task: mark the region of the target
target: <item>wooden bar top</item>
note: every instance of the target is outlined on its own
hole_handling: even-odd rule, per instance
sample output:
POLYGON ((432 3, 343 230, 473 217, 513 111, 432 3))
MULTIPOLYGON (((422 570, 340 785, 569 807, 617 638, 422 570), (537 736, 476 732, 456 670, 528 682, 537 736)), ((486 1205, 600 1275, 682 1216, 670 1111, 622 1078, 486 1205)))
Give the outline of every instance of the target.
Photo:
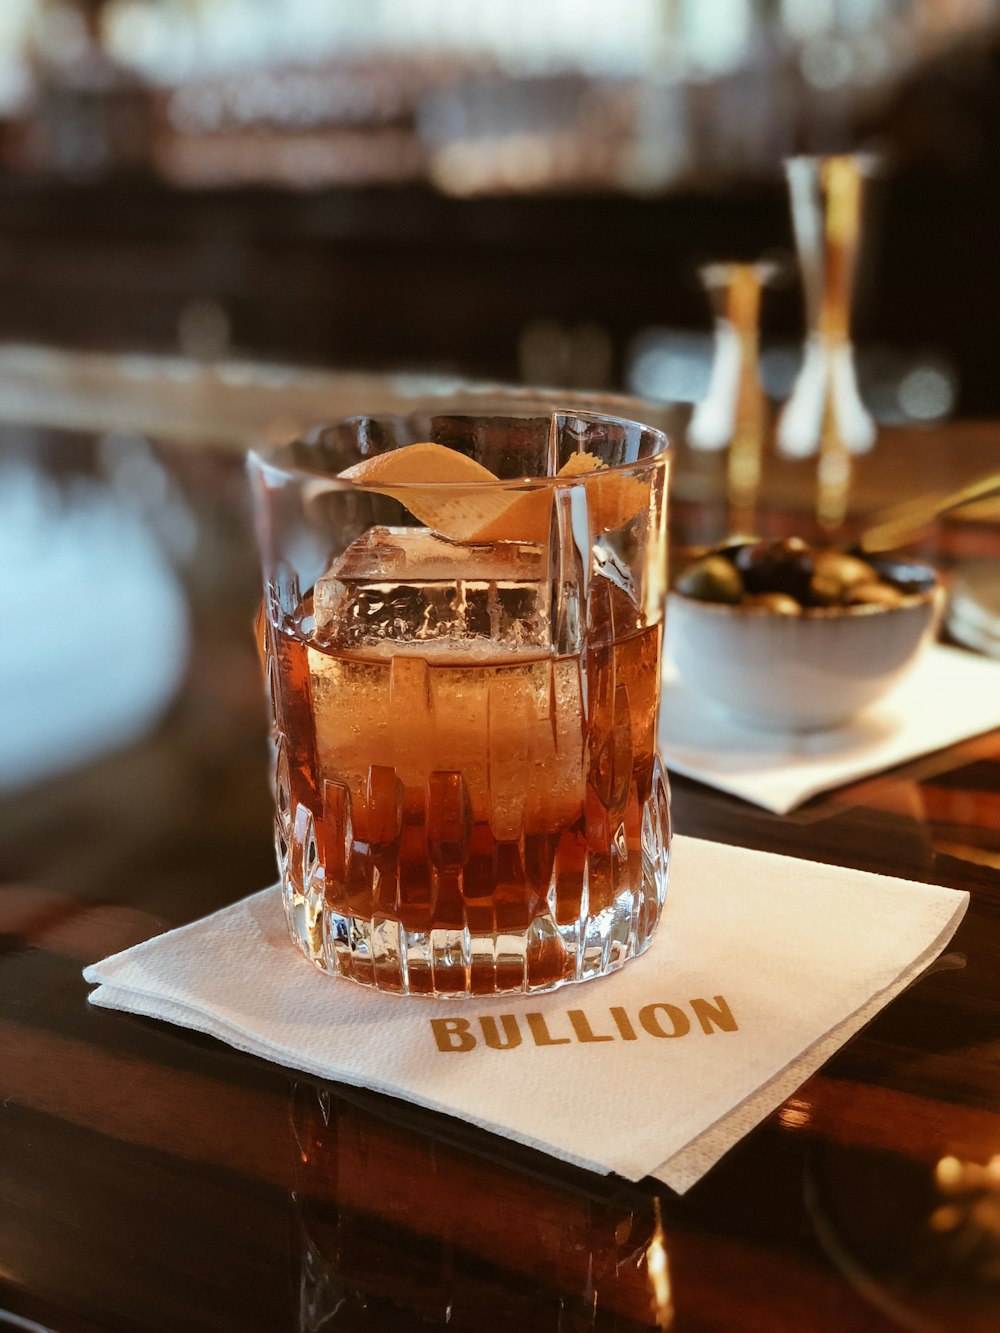
MULTIPOLYGON (((88 1006, 84 965, 227 904, 274 881, 265 709, 251 626, 258 581, 241 461, 232 448, 150 444, 128 432, 100 436, 0 430, 0 497, 20 490, 47 521, 22 522, 23 560, 3 571, 19 614, 3 627, 13 672, 3 684, 14 731, 29 733, 80 679, 92 682, 70 717, 97 708, 101 678, 152 643, 94 605, 71 607, 50 548, 82 505, 103 514, 110 547, 146 536, 159 556, 145 567, 130 545, 130 578, 181 592, 190 643, 173 679, 111 751, 61 748, 51 737, 32 783, 22 787, 0 759, 0 1326, 80 1333, 372 1330, 641 1330, 867 1333, 896 1329, 984 1332, 1000 1327, 1000 1174, 982 1170, 1000 1151, 1000 734, 992 732, 825 795, 782 818, 679 777, 672 784, 677 832, 969 890, 972 906, 943 957, 681 1198, 658 1184, 597 1177, 444 1117, 263 1062, 189 1030, 88 1006), (65 649, 48 617, 81 626, 65 649)), ((921 547, 947 567, 958 555, 1000 556, 997 523, 948 521, 934 529, 921 547)), ((965 472, 996 466, 996 431, 957 427, 965 472)), ((698 487, 680 485, 677 523, 697 525, 698 487)), ((872 474, 890 476, 890 453, 876 451, 872 474)), ((81 537, 81 559, 97 559, 100 541, 81 537)))

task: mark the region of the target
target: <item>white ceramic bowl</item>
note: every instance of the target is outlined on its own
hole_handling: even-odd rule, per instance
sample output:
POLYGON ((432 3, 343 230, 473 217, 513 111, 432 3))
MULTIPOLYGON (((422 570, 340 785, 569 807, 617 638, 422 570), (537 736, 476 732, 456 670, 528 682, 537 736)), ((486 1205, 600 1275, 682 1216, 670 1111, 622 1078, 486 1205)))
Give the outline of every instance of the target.
POLYGON ((941 609, 942 591, 939 585, 909 595, 896 607, 866 605, 810 609, 797 616, 781 615, 760 607, 712 603, 673 593, 669 594, 665 640, 683 682, 719 705, 741 723, 761 728, 803 731, 827 728, 844 722, 880 698, 908 672, 934 634, 941 609))

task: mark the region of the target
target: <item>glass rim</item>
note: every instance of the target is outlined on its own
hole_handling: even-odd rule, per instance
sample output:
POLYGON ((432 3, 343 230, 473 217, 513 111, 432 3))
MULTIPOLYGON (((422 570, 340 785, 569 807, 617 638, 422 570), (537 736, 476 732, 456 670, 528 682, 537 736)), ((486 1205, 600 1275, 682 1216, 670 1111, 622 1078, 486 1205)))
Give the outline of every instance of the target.
POLYGON ((673 455, 673 441, 665 431, 641 420, 588 409, 538 403, 538 411, 532 411, 532 401, 512 395, 510 399, 485 397, 481 404, 459 402, 450 412, 446 400, 408 411, 360 413, 315 425, 311 433, 317 434, 332 428, 364 420, 404 420, 408 417, 436 410, 438 415, 469 418, 507 415, 512 416, 564 416, 596 424, 606 423, 637 428, 658 440, 658 448, 647 456, 625 463, 605 465, 591 472, 566 475, 522 476, 490 479, 438 481, 361 481, 286 460, 297 445, 309 443, 308 435, 299 435, 294 440, 251 447, 247 453, 247 466, 274 480, 322 482, 323 488, 332 491, 370 493, 391 487, 393 491, 417 493, 431 491, 459 494, 482 491, 559 489, 579 485, 596 476, 631 476, 652 466, 663 465, 673 455))

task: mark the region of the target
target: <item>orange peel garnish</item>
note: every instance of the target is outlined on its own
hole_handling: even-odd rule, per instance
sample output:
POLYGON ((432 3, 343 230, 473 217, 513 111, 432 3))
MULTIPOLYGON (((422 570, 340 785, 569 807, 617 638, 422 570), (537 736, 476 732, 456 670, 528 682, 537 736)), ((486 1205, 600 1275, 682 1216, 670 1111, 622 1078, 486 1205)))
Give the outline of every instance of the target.
MULTIPOLYGON (((548 487, 520 487, 513 481, 507 486, 484 487, 483 483, 500 481, 490 470, 454 450, 432 442, 418 442, 365 460, 343 471, 340 476, 400 502, 423 524, 454 541, 473 543, 510 541, 543 542, 548 536, 551 518, 552 489, 548 487)), ((558 477, 579 477, 584 479, 594 529, 605 532, 622 526, 647 504, 647 487, 637 479, 609 470, 594 454, 583 452, 572 455, 558 473, 558 477)))
POLYGON ((407 508, 419 522, 454 540, 468 542, 476 540, 478 532, 492 527, 500 515, 520 498, 500 488, 486 489, 483 482, 497 483, 496 475, 474 460, 436 443, 422 441, 365 460, 343 471, 340 476, 396 500, 407 508))

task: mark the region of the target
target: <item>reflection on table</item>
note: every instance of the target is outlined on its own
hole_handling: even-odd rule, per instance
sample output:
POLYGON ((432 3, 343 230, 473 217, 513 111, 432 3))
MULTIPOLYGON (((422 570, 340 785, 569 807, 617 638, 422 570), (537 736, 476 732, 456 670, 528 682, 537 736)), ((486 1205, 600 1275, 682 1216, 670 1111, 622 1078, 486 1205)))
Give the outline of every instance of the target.
MULTIPOLYGON (((1000 1317, 989 1229, 993 1192, 973 1186, 1000 1149, 1000 1079, 996 1057, 1000 740, 994 732, 822 796, 784 818, 676 776, 671 809, 680 833, 968 889, 973 903, 946 956, 684 1196, 587 1174, 472 1128, 283 1070, 184 1029, 87 1007, 82 965, 209 912, 274 881, 265 714, 252 622, 259 591, 238 441, 280 419, 331 412, 374 381, 247 372, 246 397, 236 393, 231 365, 175 375, 175 437, 170 439, 164 367, 139 366, 134 381, 103 378, 107 363, 76 365, 73 392, 54 358, 20 379, 19 419, 0 426, 2 467, 30 468, 38 485, 122 505, 114 539, 157 551, 156 566, 182 596, 189 637, 183 668, 140 734, 4 795, 0 807, 0 1309, 56 1330, 281 1330, 421 1327, 630 1330, 671 1326, 724 1332, 740 1328, 882 1333, 895 1326, 981 1333, 1000 1317), (118 415, 101 427, 100 400, 118 415)), ((995 459, 1000 426, 965 421, 930 433, 887 429, 856 470, 851 523, 899 498, 900 477, 944 490, 972 479, 995 459)), ((673 521, 679 543, 715 538, 725 521, 725 471, 718 458, 691 452, 679 436, 673 521)), ((924 532, 918 547, 941 566, 1000 555, 996 517, 982 512, 946 518, 924 532)), ((811 512, 812 478, 767 454, 758 523, 768 532, 798 531, 811 512)), ((45 526, 25 526, 19 565, 44 557, 45 526)))

